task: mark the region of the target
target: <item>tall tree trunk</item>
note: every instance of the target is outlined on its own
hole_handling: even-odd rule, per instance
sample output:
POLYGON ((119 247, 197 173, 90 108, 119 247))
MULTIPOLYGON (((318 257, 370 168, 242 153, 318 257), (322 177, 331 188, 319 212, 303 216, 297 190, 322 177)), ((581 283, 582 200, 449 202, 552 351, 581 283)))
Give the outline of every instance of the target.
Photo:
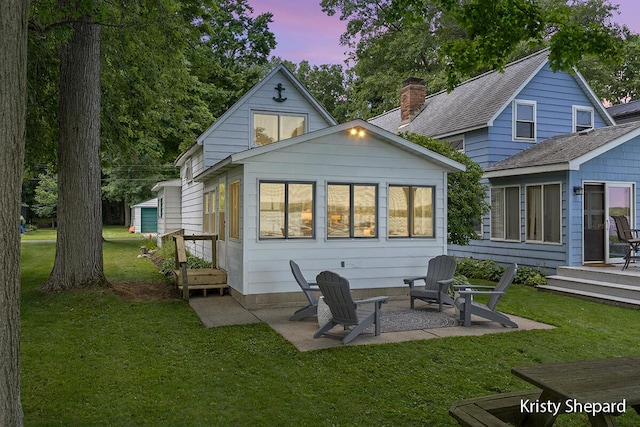
MULTIPOLYGON (((55 261, 52 272, 41 288, 46 291, 60 291, 80 287, 103 286, 107 284, 103 270, 102 237, 101 173, 100 164, 100 114, 101 110, 100 63, 100 26, 92 21, 90 15, 76 20, 72 25, 73 32, 70 40, 61 50, 58 117, 59 125, 58 160, 58 226, 55 261)), ((62 2, 76 4, 73 0, 62 2)))
POLYGON ((0 426, 23 426, 23 418, 20 393, 20 236, 19 230, 21 199, 21 190, 26 132, 26 92, 27 20, 30 1, 18 0, 6 0, 0 8, 0 217, 0 426))

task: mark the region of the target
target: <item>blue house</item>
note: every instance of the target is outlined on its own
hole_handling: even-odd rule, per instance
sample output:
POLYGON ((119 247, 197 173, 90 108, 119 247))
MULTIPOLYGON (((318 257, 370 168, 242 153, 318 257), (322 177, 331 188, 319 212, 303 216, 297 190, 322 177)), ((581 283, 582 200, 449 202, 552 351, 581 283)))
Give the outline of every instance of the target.
POLYGON ((491 213, 480 221, 478 239, 465 246, 450 245, 449 254, 545 268, 552 271, 561 266, 580 266, 591 263, 614 263, 621 260, 622 253, 611 215, 627 215, 633 229, 637 223, 638 202, 635 191, 640 181, 640 123, 617 125, 580 73, 554 72, 549 66, 547 49, 507 65, 503 73, 490 72, 464 82, 450 93, 442 92, 426 96, 424 86, 419 79, 409 79, 402 90, 400 107, 374 118, 370 122, 392 132, 412 132, 448 141, 484 167, 491 213))

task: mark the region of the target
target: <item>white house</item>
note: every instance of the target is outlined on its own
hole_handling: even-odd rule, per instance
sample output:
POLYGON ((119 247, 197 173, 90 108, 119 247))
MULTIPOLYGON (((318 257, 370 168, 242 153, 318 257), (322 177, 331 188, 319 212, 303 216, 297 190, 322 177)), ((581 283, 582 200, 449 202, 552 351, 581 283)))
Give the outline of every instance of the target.
POLYGON ((162 237, 169 233, 182 229, 181 200, 181 179, 177 179, 168 181, 158 182, 151 190, 157 193, 157 223, 158 243, 161 247, 163 241, 162 237))
MULTIPOLYGON (((232 295, 246 307, 282 305, 302 295, 289 270, 289 259, 295 259, 310 280, 323 269, 333 270, 349 279, 353 290, 362 294, 407 294, 401 278, 424 273, 429 258, 447 252, 447 174, 463 170, 465 166, 361 120, 338 125, 285 67, 280 65, 252 89, 199 138, 196 144, 175 161, 181 169, 181 215, 184 234, 217 234, 216 266, 226 271, 232 295)), ((190 251, 206 258, 212 248, 191 246, 190 251)))

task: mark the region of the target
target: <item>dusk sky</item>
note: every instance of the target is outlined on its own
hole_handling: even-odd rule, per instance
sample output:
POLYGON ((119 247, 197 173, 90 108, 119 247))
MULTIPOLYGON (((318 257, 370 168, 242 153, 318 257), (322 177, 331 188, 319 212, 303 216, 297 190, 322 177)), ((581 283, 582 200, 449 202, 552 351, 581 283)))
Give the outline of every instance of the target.
MULTIPOLYGON (((272 55, 297 63, 306 59, 311 65, 330 64, 342 64, 348 58, 346 52, 347 48, 339 44, 339 37, 344 31, 346 23, 340 21, 338 16, 330 17, 323 13, 320 6, 320 0, 247 0, 256 13, 272 12, 274 16, 270 28, 276 37, 277 45, 272 55)), ((620 5, 620 15, 614 18, 615 22, 626 25, 634 32, 640 32, 640 0, 618 0, 611 3, 620 5)))

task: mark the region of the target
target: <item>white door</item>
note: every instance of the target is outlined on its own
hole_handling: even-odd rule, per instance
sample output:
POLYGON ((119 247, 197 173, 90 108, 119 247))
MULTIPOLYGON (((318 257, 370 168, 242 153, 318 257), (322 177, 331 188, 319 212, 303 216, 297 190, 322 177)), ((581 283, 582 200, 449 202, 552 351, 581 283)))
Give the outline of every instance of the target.
POLYGON ((226 240, 227 236, 226 223, 226 178, 220 178, 218 185, 218 189, 217 193, 218 197, 217 216, 217 232, 218 236, 217 245, 217 266, 218 268, 226 271, 226 240))

